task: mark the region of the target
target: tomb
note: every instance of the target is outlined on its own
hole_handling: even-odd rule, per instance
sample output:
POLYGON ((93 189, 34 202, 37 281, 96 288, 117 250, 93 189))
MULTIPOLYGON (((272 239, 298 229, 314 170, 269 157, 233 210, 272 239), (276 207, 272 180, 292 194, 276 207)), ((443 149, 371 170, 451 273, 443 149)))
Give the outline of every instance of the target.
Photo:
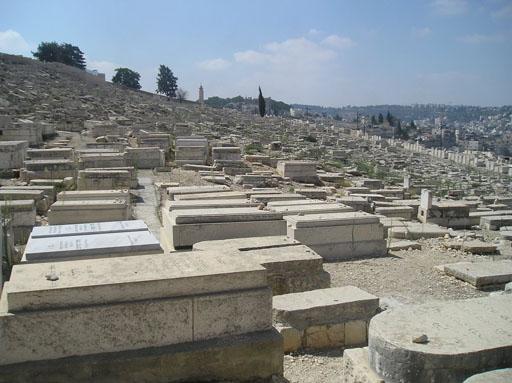
POLYGON ((125 199, 105 199, 103 200, 60 200, 52 204, 48 213, 48 221, 50 225, 85 223, 130 220, 132 217, 130 206, 125 199))
POLYGON ((205 165, 207 161, 208 155, 208 141, 206 138, 197 136, 189 136, 187 137, 177 137, 175 144, 175 162, 177 165, 192 164, 201 165, 205 165))
POLYGON ((132 187, 132 178, 128 170, 100 169, 87 169, 78 171, 77 190, 99 190, 124 189, 128 189, 132 187))
POLYGON ((200 241, 250 237, 257 237, 273 235, 284 235, 286 231, 286 225, 282 218, 282 214, 261 210, 251 207, 245 208, 214 208, 166 211, 162 209, 162 217, 163 227, 161 233, 161 237, 167 248, 187 248, 200 241))
POLYGON ((28 146, 28 141, 0 141, 0 171, 4 171, 12 169, 18 169, 23 167, 23 163, 25 159, 28 146))
POLYGON ((132 166, 138 169, 151 169, 165 166, 165 155, 164 151, 157 147, 138 147, 134 148, 130 147, 126 147, 126 161, 128 166, 132 166))
POLYGON ((328 288, 277 296, 273 296, 273 319, 283 338, 285 352, 294 352, 301 348, 352 347, 366 345, 367 341, 367 330, 370 319, 378 312, 380 302, 378 298, 356 287, 350 286, 328 288))
POLYGON ((284 217, 287 222, 287 235, 290 239, 295 240, 311 248, 325 259, 331 261, 336 261, 368 257, 384 256, 387 252, 383 226, 380 222, 378 217, 364 212, 344 212, 342 213, 332 213, 300 215, 290 215, 284 217))
POLYGON ((307 161, 279 161, 277 164, 277 170, 280 175, 284 177, 288 178, 294 181, 306 183, 318 183, 319 179, 317 174, 316 163, 307 161))
POLYGON ((207 241, 194 243, 193 250, 238 253, 241 257, 260 263, 267 271, 267 279, 274 295, 286 294, 330 287, 330 275, 323 268, 323 259, 309 248, 289 240, 284 236, 273 236, 269 237, 262 237, 207 241))
POLYGON ((309 214, 330 213, 335 213, 350 212, 355 211, 350 207, 335 203, 314 203, 310 205, 291 205, 271 206, 267 206, 267 210, 280 213, 284 216, 291 215, 309 214))
POLYGON ((42 159, 38 160, 24 160, 24 167, 20 173, 20 178, 27 181, 34 179, 62 179, 68 177, 75 177, 76 173, 76 166, 74 161, 69 159, 42 159))
POLYGON ((264 379, 283 374, 282 340, 272 327, 271 312, 271 292, 267 285, 265 268, 237 257, 200 252, 194 258, 186 254, 134 256, 130 257, 19 265, 14 267, 12 279, 5 286, 0 306, 0 362, 3 379, 14 382, 50 380, 79 381, 93 381, 106 375, 114 381, 170 382, 188 380, 241 380, 264 379), (57 276, 49 281, 48 275, 57 276))
POLYGON ((37 213, 40 214, 46 214, 49 206, 49 201, 43 190, 26 190, 8 189, 0 188, 0 201, 28 200, 34 201, 37 213))
POLYGON ((506 226, 512 226, 512 215, 499 215, 497 216, 492 216, 482 217, 480 220, 480 226, 482 230, 500 230, 501 227, 506 226))
POLYGON ((229 191, 230 189, 229 187, 222 185, 211 185, 207 186, 179 186, 171 187, 167 188, 167 194, 170 200, 174 200, 174 196, 186 194, 209 193, 214 193, 218 192, 229 191))
POLYGON ((36 222, 36 209, 34 201, 29 199, 24 200, 6 200, 0 201, 0 215, 4 218, 9 218, 13 230, 14 244, 25 244, 27 241, 36 222))
POLYGON ((154 254, 163 252, 160 245, 154 236, 147 230, 128 231, 111 233, 83 234, 77 228, 78 234, 74 235, 62 235, 57 232, 51 236, 30 238, 28 242, 23 255, 22 262, 32 263, 45 262, 57 262, 82 259, 96 259, 112 257, 121 257, 138 255, 143 254, 154 254))
POLYGON ((422 191, 420 205, 418 211, 418 220, 423 223, 431 223, 450 228, 458 229, 471 228, 471 220, 469 219, 470 207, 462 201, 432 201, 432 194, 430 190, 423 189, 422 191))

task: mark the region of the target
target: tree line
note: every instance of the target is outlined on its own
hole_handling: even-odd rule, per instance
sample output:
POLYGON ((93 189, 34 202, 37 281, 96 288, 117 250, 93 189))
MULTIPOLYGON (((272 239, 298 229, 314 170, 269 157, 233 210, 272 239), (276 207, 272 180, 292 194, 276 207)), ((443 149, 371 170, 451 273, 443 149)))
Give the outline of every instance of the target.
MULTIPOLYGON (((36 51, 32 53, 34 57, 43 62, 58 62, 84 70, 86 69, 86 62, 84 54, 78 47, 68 43, 46 42, 41 42, 36 51)), ((177 83, 178 79, 173 73, 171 69, 164 65, 160 65, 157 77, 157 93, 162 94, 170 98, 174 98, 180 101, 186 100, 188 95, 186 91, 178 87, 177 83)), ((129 88, 138 90, 141 89, 140 80, 140 74, 133 70, 125 67, 115 68, 115 74, 112 78, 112 83, 125 86, 129 88)))

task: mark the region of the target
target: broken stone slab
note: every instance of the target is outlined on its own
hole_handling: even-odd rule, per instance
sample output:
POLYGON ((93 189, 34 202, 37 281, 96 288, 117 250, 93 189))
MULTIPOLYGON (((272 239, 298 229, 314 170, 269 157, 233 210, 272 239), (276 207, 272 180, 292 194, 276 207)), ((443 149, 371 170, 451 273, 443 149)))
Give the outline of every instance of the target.
POLYGON ((397 240, 399 241, 394 240, 396 241, 391 241, 388 245, 388 250, 392 251, 409 250, 421 250, 422 247, 421 244, 415 241, 405 240, 397 240))
POLYGON ((512 356, 512 295, 501 295, 489 297, 405 306, 388 310, 373 317, 370 323, 368 348, 370 365, 374 371, 386 381, 410 383, 451 382, 459 382, 476 373, 487 370, 508 367, 512 356), (427 335, 428 343, 415 343, 411 340, 423 334, 427 335))
POLYGON ((275 248, 287 246, 295 246, 301 244, 297 241, 293 241, 286 236, 263 236, 259 237, 237 238, 197 242, 193 246, 193 250, 229 250, 244 251, 257 250, 265 248, 275 248))
POLYGON ((252 194, 250 198, 252 202, 262 203, 266 203, 276 201, 280 201, 303 200, 307 200, 304 196, 294 193, 283 193, 279 194, 252 194))
POLYGON ((469 283, 479 289, 500 288, 504 286, 507 283, 512 281, 512 260, 499 260, 497 261, 473 262, 462 262, 444 265, 444 272, 448 275, 450 275, 469 283))
POLYGON ((127 221, 114 221, 106 222, 84 223, 80 224, 58 225, 38 226, 33 228, 31 235, 31 239, 42 238, 59 237, 81 235, 103 234, 124 232, 143 231, 149 231, 148 227, 143 220, 129 220, 127 221))
POLYGON ((414 240, 424 238, 436 238, 443 237, 449 234, 449 230, 445 228, 439 226, 435 224, 423 223, 407 222, 403 222, 403 226, 399 227, 394 227, 390 228, 388 236, 393 238, 414 240))
POLYGON ((60 237, 42 238, 35 238, 30 240, 27 244, 23 258, 23 262, 54 262, 70 260, 113 257, 128 256, 152 253, 160 253, 162 250, 158 241, 149 231, 138 231, 134 232, 128 232, 86 235, 77 235, 60 237))
POLYGON ((495 254, 497 251, 497 245, 479 240, 470 240, 468 241, 452 241, 443 243, 444 246, 448 248, 465 251, 474 254, 495 254))

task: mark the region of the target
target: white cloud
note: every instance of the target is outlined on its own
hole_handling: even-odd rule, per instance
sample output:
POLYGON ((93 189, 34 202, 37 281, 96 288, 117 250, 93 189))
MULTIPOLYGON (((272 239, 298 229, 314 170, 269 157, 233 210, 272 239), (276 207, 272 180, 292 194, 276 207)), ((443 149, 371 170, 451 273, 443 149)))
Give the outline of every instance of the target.
POLYGON ((504 40, 503 36, 499 35, 490 35, 474 34, 470 34, 472 35, 467 35, 459 37, 456 40, 462 43, 469 44, 477 44, 498 43, 503 42, 504 40))
POLYGON ((214 58, 216 59, 211 59, 207 60, 197 63, 198 67, 204 70, 210 71, 214 71, 223 70, 229 67, 231 64, 230 62, 221 58, 214 58))
POLYGON ((493 12, 492 15, 493 17, 498 19, 507 18, 512 18, 512 3, 506 5, 505 6, 497 11, 493 12))
POLYGON ((31 47, 29 43, 16 31, 10 29, 5 31, 0 31, 0 51, 4 53, 15 54, 19 55, 22 54, 29 55, 31 47))
POLYGON ((94 60, 88 60, 86 61, 87 69, 94 70, 96 70, 101 73, 105 73, 105 77, 107 81, 111 81, 111 80, 115 73, 115 69, 123 66, 108 61, 94 60))
POLYGON ((355 44, 352 39, 346 37, 333 34, 334 35, 330 35, 323 40, 322 43, 339 49, 344 48, 348 48, 354 46, 355 44))
POLYGON ((431 34, 432 32, 432 30, 428 27, 424 27, 422 28, 413 28, 412 31, 412 35, 415 37, 420 38, 424 38, 431 34))
POLYGON ((315 36, 321 33, 322 32, 314 28, 312 28, 308 31, 308 35, 315 36))
POLYGON ((308 63, 323 62, 330 60, 336 57, 336 52, 308 39, 302 37, 289 39, 281 42, 272 42, 265 45, 262 49, 257 51, 253 50, 242 51, 234 53, 234 58, 236 62, 250 64, 270 64, 279 65, 284 68, 287 66, 307 65, 308 63))
POLYGON ((434 9, 437 13, 441 15, 446 16, 460 15, 466 13, 468 10, 468 4, 467 0, 434 0, 431 4, 434 9))

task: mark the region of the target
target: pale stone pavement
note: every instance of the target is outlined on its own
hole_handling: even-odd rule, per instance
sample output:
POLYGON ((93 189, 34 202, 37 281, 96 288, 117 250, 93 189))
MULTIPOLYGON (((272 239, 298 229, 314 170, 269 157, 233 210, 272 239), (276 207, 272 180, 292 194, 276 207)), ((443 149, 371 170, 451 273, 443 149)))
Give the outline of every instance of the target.
POLYGON ((157 198, 157 194, 153 183, 152 170, 138 170, 138 175, 139 189, 132 189, 131 192, 140 198, 134 204, 134 218, 144 220, 155 237, 159 240, 160 230, 160 222, 157 214, 157 210, 159 202, 157 198))

